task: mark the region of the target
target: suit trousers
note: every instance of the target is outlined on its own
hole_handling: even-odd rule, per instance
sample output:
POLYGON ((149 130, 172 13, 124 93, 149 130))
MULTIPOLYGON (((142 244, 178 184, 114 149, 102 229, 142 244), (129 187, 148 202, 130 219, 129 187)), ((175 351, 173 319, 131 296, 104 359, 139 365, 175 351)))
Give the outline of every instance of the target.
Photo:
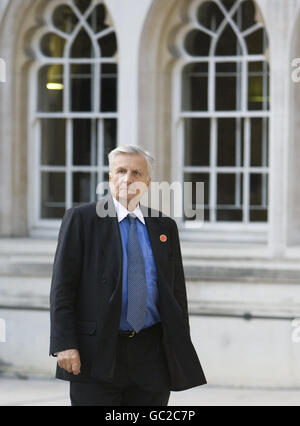
POLYGON ((167 406, 170 395, 170 380, 163 348, 161 323, 143 330, 139 333, 133 336, 119 334, 117 344, 115 368, 113 381, 109 383, 103 382, 88 383, 86 382, 70 382, 70 397, 72 406, 98 406, 102 405, 113 406, 167 406))

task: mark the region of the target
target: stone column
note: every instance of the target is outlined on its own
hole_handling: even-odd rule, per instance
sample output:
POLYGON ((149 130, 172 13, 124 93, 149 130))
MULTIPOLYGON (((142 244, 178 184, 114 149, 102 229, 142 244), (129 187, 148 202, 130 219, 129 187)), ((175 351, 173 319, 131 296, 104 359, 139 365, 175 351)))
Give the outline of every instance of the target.
POLYGON ((295 20, 295 12, 298 8, 299 4, 299 0, 290 0, 282 2, 281 0, 261 0, 257 2, 260 7, 265 20, 270 42, 270 84, 271 114, 269 148, 270 146, 269 163, 270 167, 269 198, 269 244, 270 252, 273 257, 284 257, 287 241, 288 207, 288 152, 290 144, 289 133, 289 101, 291 73, 289 50, 290 52, 291 34, 293 23, 295 20))

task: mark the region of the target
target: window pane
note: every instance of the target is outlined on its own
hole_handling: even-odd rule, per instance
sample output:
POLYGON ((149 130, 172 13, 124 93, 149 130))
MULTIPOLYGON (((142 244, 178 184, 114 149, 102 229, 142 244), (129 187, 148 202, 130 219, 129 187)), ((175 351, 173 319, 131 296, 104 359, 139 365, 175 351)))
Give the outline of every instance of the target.
POLYGON ((42 218, 47 219, 61 219, 65 211, 65 173, 47 172, 42 172, 41 193, 41 214, 42 218))
POLYGON ((66 164, 66 156, 65 133, 65 119, 41 119, 41 165, 61 166, 66 164))
POLYGON ((201 31, 197 30, 193 30, 188 33, 185 40, 185 48, 188 54, 192 55, 193 56, 208 56, 209 54, 209 50, 211 41, 211 37, 205 33, 201 31))
POLYGON ((95 33, 98 33, 108 28, 108 26, 105 22, 106 12, 105 8, 103 4, 100 4, 95 8, 89 17, 88 22, 91 27, 95 33))
POLYGON ((269 67, 267 62, 248 62, 248 108, 250 110, 269 110, 269 67))
POLYGON ((73 0, 74 2, 74 3, 80 11, 83 14, 90 5, 91 4, 91 0, 73 0))
POLYGON ((74 119, 73 122, 73 165, 79 166, 82 165, 93 166, 97 165, 97 156, 98 152, 97 145, 97 124, 96 120, 82 119, 74 119))
POLYGON ((269 210, 261 208, 263 209, 251 209, 250 212, 250 222, 267 222, 268 220, 268 211, 269 210))
POLYGON ((117 49, 117 44, 116 35, 113 31, 112 33, 98 39, 98 43, 100 48, 100 53, 101 57, 112 57, 116 55, 117 49))
POLYGON ((105 172, 107 173, 104 173, 104 177, 103 181, 105 182, 109 182, 109 173, 105 172))
POLYGON ((223 119, 218 119, 218 154, 217 165, 222 167, 229 166, 243 166, 244 135, 244 120, 240 118, 228 118, 223 119))
POLYGON ((217 211, 217 221, 223 222, 221 221, 236 222, 241 222, 243 219, 243 212, 242 208, 228 209, 223 208, 219 208, 217 211))
POLYGON ((64 55, 64 49, 66 41, 66 40, 54 33, 47 33, 42 39, 40 43, 41 51, 45 56, 52 57, 63 57, 64 55))
POLYGON ((253 2, 253 0, 246 0, 241 4, 234 16, 233 19, 237 25, 241 32, 244 31, 249 28, 256 24, 255 17, 255 6, 253 2))
POLYGON ((73 205, 92 202, 96 200, 97 180, 97 173, 76 172, 78 173, 73 173, 73 205))
POLYGON ((243 217, 243 211, 242 207, 243 199, 243 176, 241 173, 231 174, 220 173, 217 177, 217 221, 242 221, 243 217))
POLYGON ((228 24, 225 29, 220 36, 216 48, 216 55, 219 56, 231 56, 242 55, 242 49, 237 37, 235 33, 229 24, 228 24))
POLYGON ((217 184, 218 188, 217 195, 217 205, 235 205, 237 201, 239 205, 240 201, 241 203, 242 187, 239 185, 241 181, 240 178, 241 174, 223 173, 218 173, 217 184), (236 186, 239 190, 236 194, 236 186))
POLYGON ((192 63, 184 67, 182 77, 182 107, 184 111, 206 111, 208 107, 208 63, 192 63))
POLYGON ((259 54, 266 54, 268 47, 268 39, 267 34, 264 28, 261 28, 256 31, 245 38, 248 50, 248 54, 252 55, 259 54))
POLYGON ((199 23, 208 29, 213 30, 211 31, 216 31, 221 23, 223 21, 224 17, 221 11, 217 5, 214 2, 210 1, 205 1, 199 8, 197 14, 197 18, 199 23))
POLYGON ((268 174, 256 174, 252 173, 254 174, 250 174, 250 222, 266 222, 268 219, 268 212, 267 208, 268 202, 268 174))
POLYGON ((73 43, 71 50, 71 57, 74 58, 91 58, 95 57, 94 50, 91 40, 89 36, 84 29, 81 29, 79 33, 73 43))
POLYGON ((55 10, 52 18, 54 26, 61 31, 64 32, 68 34, 72 33, 78 21, 78 20, 76 16, 70 7, 66 5, 60 5, 62 6, 58 6, 55 10))
POLYGON ((252 118, 251 121, 251 163, 250 163, 252 167, 268 167, 268 118, 252 118))
POLYGON ((108 156, 109 152, 115 148, 116 148, 117 144, 117 120, 115 119, 105 119, 104 122, 104 165, 108 165, 108 156))
POLYGON ((185 119, 185 124, 184 128, 185 134, 185 153, 184 164, 187 166, 209 166, 210 162, 210 119, 202 119, 194 118, 192 119, 185 119))
POLYGON ((235 63, 222 63, 216 64, 216 110, 221 111, 229 111, 227 110, 235 111, 241 109, 241 62, 235 63))
POLYGON ((38 78, 38 111, 43 112, 58 112, 62 111, 63 107, 63 92, 64 88, 63 83, 63 66, 61 65, 54 64, 42 67, 39 71, 38 78))
POLYGON ((72 87, 71 96, 71 105, 72 111, 79 111, 83 112, 92 110, 92 77, 91 72, 92 66, 88 64, 71 64, 71 89, 72 87))
POLYGON ((252 173, 251 175, 250 173, 250 205, 253 206, 262 206, 263 204, 263 196, 262 198, 263 189, 262 174, 256 174, 252 173))
POLYGON ((229 11, 233 6, 236 2, 236 0, 221 0, 221 1, 226 9, 229 11))
MULTIPOLYGON (((203 182, 204 184, 204 219, 205 221, 209 221, 210 212, 209 211, 209 174, 207 173, 185 173, 184 176, 184 182, 191 182, 192 184, 192 208, 194 209, 199 208, 203 208, 203 206, 196 206, 196 183, 199 182, 203 182)), ((184 220, 190 220, 192 219, 184 215, 184 220)))
POLYGON ((102 64, 101 73, 101 112, 116 112, 117 110, 117 64, 102 64))

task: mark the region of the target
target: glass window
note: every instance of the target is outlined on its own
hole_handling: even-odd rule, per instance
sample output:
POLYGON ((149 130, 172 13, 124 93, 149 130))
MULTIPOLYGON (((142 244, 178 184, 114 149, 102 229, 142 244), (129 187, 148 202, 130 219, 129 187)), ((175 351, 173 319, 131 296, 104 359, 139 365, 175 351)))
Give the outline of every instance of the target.
POLYGON ((216 94, 215 103, 215 107, 217 111, 236 111, 241 109, 241 62, 231 62, 229 63, 223 62, 216 64, 216 79, 215 90, 216 94))
POLYGON ((185 111, 206 111, 208 107, 208 64, 204 62, 202 63, 192 63, 185 66, 183 70, 182 79, 182 109, 185 111))
POLYGON ((233 166, 241 167, 243 166, 244 148, 244 123, 243 119, 239 118, 221 118, 216 122, 218 123, 217 130, 217 166, 224 167, 235 167, 233 166))
POLYGON ((66 132, 65 119, 42 119, 41 122, 42 131, 41 138, 41 164, 47 166, 66 166, 66 145, 65 140, 66 132))
POLYGON ((191 118, 185 120, 185 137, 184 164, 188 166, 209 166, 210 162, 210 120, 203 118, 191 118))
POLYGON ((38 93, 38 110, 41 112, 61 112, 63 109, 64 81, 63 80, 63 66, 60 64, 54 64, 52 65, 47 65, 40 68, 38 78, 38 84, 39 88, 38 93))
MULTIPOLYGON (((188 182, 191 183, 192 187, 192 206, 186 206, 187 208, 191 208, 194 210, 197 208, 203 208, 203 206, 197 206, 196 203, 196 182, 200 182, 204 184, 204 220, 209 222, 210 218, 209 198, 210 182, 210 175, 207 173, 185 173, 184 176, 184 182, 188 182)), ((186 220, 193 220, 193 218, 185 217, 183 218, 186 220)))
POLYGON ((183 63, 181 77, 181 118, 183 126, 184 150, 184 176, 195 181, 199 178, 204 179, 209 189, 205 191, 206 197, 206 205, 205 220, 212 222, 267 222, 268 213, 268 162, 269 116, 270 107, 269 88, 268 37, 253 0, 221 0, 217 1, 205 1, 199 6, 195 16, 198 26, 187 33, 179 49, 183 49, 183 63), (196 172, 191 172, 192 167, 196 172))
POLYGON ((84 111, 88 112, 94 109, 92 104, 93 100, 92 86, 93 76, 93 65, 89 64, 71 64, 71 89, 70 93, 71 97, 71 111, 84 111))
POLYGON ((78 20, 72 9, 69 6, 65 5, 61 5, 56 8, 52 16, 52 20, 53 24, 56 28, 64 33, 69 34, 71 34, 74 30, 78 22, 78 20))
POLYGON ((36 187, 39 204, 39 220, 61 219, 66 209, 81 203, 96 201, 97 197, 96 190, 98 183, 108 178, 108 167, 107 154, 116 147, 118 122, 117 107, 118 103, 117 90, 118 85, 117 42, 108 12, 102 1, 76 0, 58 6, 51 12, 49 31, 44 32, 38 44, 37 57, 43 59, 37 73, 37 101, 34 122, 38 130, 34 133, 38 138, 35 146, 38 153, 39 163, 35 165, 39 169, 40 182, 36 187))
POLYGON ((65 177, 66 179, 65 173, 51 172, 41 172, 41 219, 60 219, 65 211, 65 202, 66 198, 65 189, 65 177))
POLYGON ((101 78, 100 103, 102 112, 112 112, 117 111, 117 99, 118 101, 117 92, 117 68, 116 64, 102 64, 101 78))

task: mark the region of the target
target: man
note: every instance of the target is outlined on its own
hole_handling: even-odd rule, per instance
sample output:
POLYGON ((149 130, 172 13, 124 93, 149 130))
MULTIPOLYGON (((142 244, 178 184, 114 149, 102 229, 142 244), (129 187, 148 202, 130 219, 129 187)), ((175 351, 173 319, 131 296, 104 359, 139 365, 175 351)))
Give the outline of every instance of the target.
POLYGON ((72 405, 167 405, 171 390, 178 391, 207 383, 190 337, 185 281, 177 226, 173 219, 139 204, 139 200, 150 184, 153 159, 148 152, 137 146, 128 145, 114 149, 109 155, 109 194, 97 202, 75 207, 66 211, 60 230, 54 264, 50 299, 51 321, 50 354, 58 355, 57 378, 70 381, 70 396, 72 405))

